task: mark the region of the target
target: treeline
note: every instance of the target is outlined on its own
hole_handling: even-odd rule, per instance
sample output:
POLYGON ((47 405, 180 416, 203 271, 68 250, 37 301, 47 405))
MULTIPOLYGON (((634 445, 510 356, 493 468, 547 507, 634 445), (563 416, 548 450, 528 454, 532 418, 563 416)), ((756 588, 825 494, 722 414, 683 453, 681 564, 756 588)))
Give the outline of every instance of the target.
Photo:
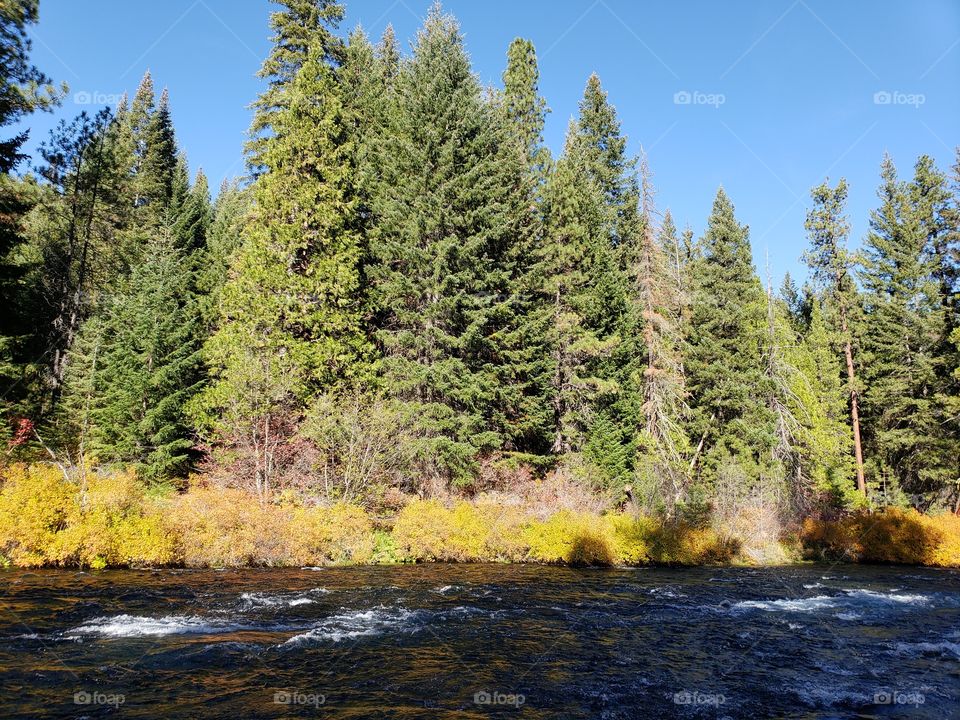
MULTIPOLYGON (((344 8, 331 0, 285 0, 271 18, 274 46, 260 73, 267 87, 255 103, 247 181, 222 186, 213 205, 202 171, 192 181, 176 140, 166 90, 157 99, 149 72, 130 103, 62 125, 42 148, 37 175, 14 176, 20 139, 4 145, 1 365, 9 457, 135 467, 147 483, 165 483, 198 472, 253 489, 263 500, 287 489, 364 502, 391 488, 428 494, 508 484, 521 475, 561 470, 615 499, 625 493, 650 512, 723 514, 753 500, 802 513, 869 503, 958 508, 960 490, 960 161, 947 176, 928 155, 918 158, 910 179, 900 179, 890 157, 883 158, 879 198, 861 251, 849 251, 845 181, 814 187, 807 219, 809 281, 800 288, 788 277, 777 293, 754 272, 748 232, 723 189, 718 191, 702 238, 659 211, 646 159, 630 155, 616 112, 596 75, 590 77, 559 158, 542 144, 547 103, 539 94, 535 47, 521 38, 509 45, 502 90, 482 87, 471 67, 457 23, 435 6, 405 57, 390 27, 376 44, 358 29, 345 39, 335 33, 344 8)), ((3 13, 4 43, 20 36, 19 57, 26 59, 24 26, 35 20, 36 2, 23 2, 26 14, 3 13)), ((5 67, 6 87, 27 87, 34 80, 5 67)))

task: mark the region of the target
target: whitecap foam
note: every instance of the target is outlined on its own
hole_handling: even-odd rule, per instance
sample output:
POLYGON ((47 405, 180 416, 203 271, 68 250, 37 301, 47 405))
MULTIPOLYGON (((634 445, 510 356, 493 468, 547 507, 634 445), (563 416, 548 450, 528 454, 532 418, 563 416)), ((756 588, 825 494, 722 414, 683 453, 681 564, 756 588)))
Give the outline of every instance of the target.
POLYGON ((445 594, 451 591, 460 590, 460 586, 452 585, 445 585, 434 589, 434 592, 441 594, 445 594))
POLYGON ((314 642, 340 642, 347 639, 379 635, 390 632, 414 632, 419 629, 419 617, 423 611, 413 611, 402 608, 386 608, 382 606, 374 609, 346 611, 330 616, 308 631, 294 636, 285 642, 285 646, 308 644, 314 642))
POLYGON ((821 610, 839 609, 843 610, 858 609, 866 607, 883 608, 927 605, 931 599, 927 596, 912 594, 881 593, 864 589, 843 589, 841 595, 830 596, 822 595, 806 598, 752 601, 743 601, 733 604, 730 609, 739 610, 757 609, 768 611, 795 612, 815 612, 821 610))
POLYGON ((166 616, 157 618, 124 614, 119 616, 95 618, 69 631, 66 636, 70 638, 78 636, 95 635, 110 637, 129 637, 160 636, 180 634, 205 634, 226 633, 249 628, 241 624, 196 616, 166 616))
POLYGON ((330 593, 324 588, 314 588, 303 593, 272 595, 254 592, 243 593, 239 597, 244 609, 275 607, 285 606, 292 607, 316 602, 315 596, 330 593))

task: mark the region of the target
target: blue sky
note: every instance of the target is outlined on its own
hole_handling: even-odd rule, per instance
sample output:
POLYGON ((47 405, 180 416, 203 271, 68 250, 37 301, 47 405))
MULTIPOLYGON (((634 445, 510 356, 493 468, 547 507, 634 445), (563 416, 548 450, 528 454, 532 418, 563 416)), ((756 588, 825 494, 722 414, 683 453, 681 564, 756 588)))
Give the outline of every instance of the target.
MULTIPOLYGON (((449 0, 443 6, 459 18, 476 71, 484 83, 499 86, 508 43, 517 35, 532 39, 539 54, 542 92, 551 108, 545 139, 556 154, 590 72, 597 72, 618 110, 632 150, 647 149, 661 208, 670 207, 679 225, 701 232, 717 187, 722 183, 735 204, 740 221, 749 224, 758 271, 764 277, 768 266, 776 284, 787 270, 802 276, 803 222, 810 186, 845 175, 852 188, 849 211, 856 246, 866 231, 869 210, 874 206, 881 153, 890 151, 902 174, 908 174, 918 154, 928 153, 946 170, 960 139, 960 5, 954 0, 887 1, 759 0, 660 2, 626 0, 449 0)), ((150 69, 158 86, 168 86, 179 139, 194 169, 202 166, 213 184, 243 171, 241 148, 250 118, 248 106, 262 87, 254 75, 269 49, 268 13, 274 6, 264 0, 167 0, 159 2, 40 0, 41 23, 32 30, 35 62, 48 74, 71 85, 66 103, 52 116, 34 116, 25 124, 32 128, 31 148, 44 138, 57 119, 112 102, 125 90, 132 94, 145 69, 150 69)), ((359 23, 376 38, 390 21, 405 44, 412 39, 431 0, 348 0, 344 33, 359 23)))

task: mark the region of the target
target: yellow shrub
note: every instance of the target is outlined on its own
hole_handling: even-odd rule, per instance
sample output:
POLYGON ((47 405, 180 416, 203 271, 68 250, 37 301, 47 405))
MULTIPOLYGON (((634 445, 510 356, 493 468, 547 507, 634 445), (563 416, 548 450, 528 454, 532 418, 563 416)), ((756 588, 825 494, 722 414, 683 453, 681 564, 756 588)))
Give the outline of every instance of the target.
POLYGON ((587 514, 580 514, 565 510, 561 510, 542 522, 533 522, 526 528, 525 537, 530 549, 530 557, 535 560, 546 562, 564 562, 574 565, 613 565, 616 559, 613 550, 614 545, 609 528, 605 526, 600 517, 587 514))
POLYGON ((960 566, 960 518, 953 515, 924 516, 916 511, 888 508, 883 511, 871 514, 861 513, 851 515, 832 521, 806 520, 800 538, 808 552, 819 556, 868 562, 949 566, 960 566))
POLYGON ((330 507, 300 507, 295 509, 288 525, 292 561, 299 565, 319 565, 329 563, 366 563, 372 559, 374 548, 373 524, 362 508, 344 503, 339 503, 330 507))
POLYGON ((400 512, 395 521, 392 534, 399 550, 407 559, 415 561, 429 561, 445 559, 452 530, 452 520, 450 511, 437 500, 417 500, 406 505, 400 512))
POLYGON ((87 492, 80 493, 67 518, 67 526, 51 549, 58 564, 88 566, 99 568, 110 566, 149 565, 167 565, 174 561, 174 545, 172 536, 163 525, 157 507, 146 500, 142 487, 131 470, 107 475, 87 474, 87 492))
POLYGON ((713 528, 697 528, 681 522, 656 526, 652 531, 650 537, 650 556, 652 561, 658 564, 675 565, 697 565, 729 562, 737 552, 737 544, 722 537, 713 528))
POLYGON ((177 536, 179 557, 188 566, 220 567, 231 566, 260 565, 277 566, 291 563, 284 530, 285 516, 282 510, 270 505, 262 505, 247 493, 237 489, 197 488, 181 496, 171 503, 168 515, 172 529, 177 536))
POLYGON ((59 469, 53 466, 36 464, 28 466, 16 465, 5 468, 3 475, 3 486, 0 492, 0 553, 13 564, 22 567, 33 567, 48 564, 54 561, 50 554, 57 544, 57 536, 66 526, 67 518, 76 503, 77 485, 67 480, 59 469))
POLYGON ((928 527, 939 534, 939 541, 931 551, 926 559, 929 565, 945 567, 960 567, 960 516, 948 513, 925 517, 924 522, 928 527))
POLYGON ((614 514, 604 516, 604 521, 613 540, 617 562, 630 565, 640 565, 650 562, 650 552, 649 539, 655 526, 655 521, 644 516, 634 517, 627 514, 614 514))
POLYGON ((504 506, 488 502, 481 502, 473 506, 485 529, 485 537, 483 545, 483 559, 489 561, 499 561, 520 562, 527 556, 528 550, 524 535, 526 519, 522 512, 516 507, 504 506))

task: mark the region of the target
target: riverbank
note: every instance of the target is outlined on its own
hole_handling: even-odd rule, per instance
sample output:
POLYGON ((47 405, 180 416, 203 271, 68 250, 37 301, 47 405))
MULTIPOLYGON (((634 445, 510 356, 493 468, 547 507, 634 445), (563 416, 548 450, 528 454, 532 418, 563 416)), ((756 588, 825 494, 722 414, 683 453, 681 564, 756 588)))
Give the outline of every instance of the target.
POLYGON ((545 512, 480 497, 469 500, 410 499, 392 515, 377 514, 353 504, 311 505, 283 495, 266 504, 242 490, 197 486, 186 492, 149 493, 130 472, 69 476, 54 466, 34 464, 6 467, 0 497, 0 563, 18 567, 284 567, 431 562, 549 563, 575 565, 648 565, 785 564, 813 559, 960 567, 960 517, 952 515, 927 516, 894 508, 871 514, 853 514, 830 520, 809 519, 770 538, 752 531, 759 518, 741 517, 729 525, 664 520, 628 512, 581 511, 565 508, 545 512))

